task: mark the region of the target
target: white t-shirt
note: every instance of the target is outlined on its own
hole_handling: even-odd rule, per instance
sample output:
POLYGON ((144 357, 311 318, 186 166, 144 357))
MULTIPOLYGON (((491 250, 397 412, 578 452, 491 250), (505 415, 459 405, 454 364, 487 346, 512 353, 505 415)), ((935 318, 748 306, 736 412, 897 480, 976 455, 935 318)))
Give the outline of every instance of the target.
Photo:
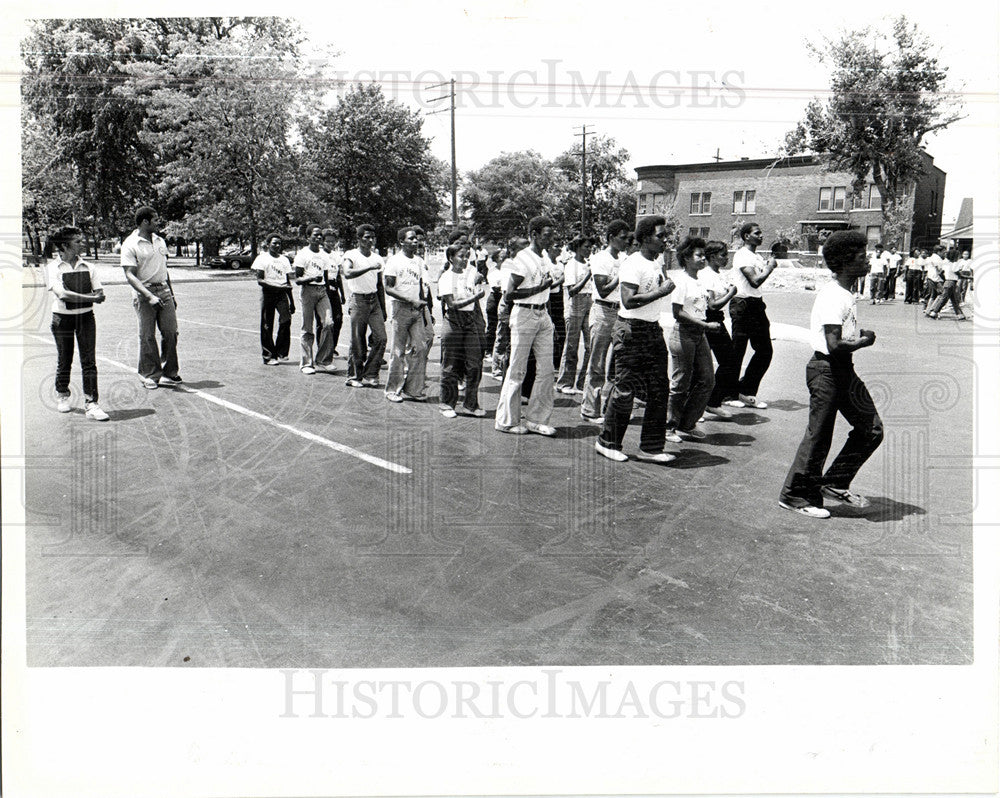
POLYGON ((57 257, 49 262, 46 267, 48 286, 54 297, 52 312, 64 315, 81 315, 93 311, 92 303, 79 307, 68 307, 66 301, 72 304, 77 300, 63 300, 56 295, 53 287, 56 286, 79 293, 92 293, 102 288, 97 272, 96 267, 80 259, 73 266, 57 257), (90 286, 90 291, 78 290, 86 286, 74 287, 73 283, 83 278, 71 276, 84 273, 89 274, 90 286), (65 281, 63 275, 70 275, 65 281))
POLYGON ((817 294, 810 316, 810 339, 815 351, 825 354, 829 354, 826 342, 824 325, 840 325, 842 329, 841 337, 845 339, 857 337, 857 301, 852 292, 843 288, 834 280, 823 286, 817 294))
POLYGON ((488 269, 487 276, 487 284, 492 289, 503 289, 502 278, 502 269, 496 266, 492 266, 488 269))
POLYGON ((306 246, 297 253, 294 262, 294 268, 297 275, 299 269, 303 270, 301 276, 311 278, 310 282, 301 286, 310 285, 324 285, 327 271, 330 267, 330 255, 321 249, 314 253, 310 247, 306 246))
MULTIPOLYGON (((639 251, 625 258, 618 275, 621 282, 637 286, 636 292, 640 294, 648 293, 665 281, 661 268, 655 261, 647 260, 639 251)), ((669 311, 669 294, 639 308, 627 309, 620 303, 618 313, 619 318, 629 318, 653 322, 657 322, 662 313, 669 311)))
MULTIPOLYGON (((592 255, 589 261, 592 274, 605 276, 612 280, 618 277, 619 269, 623 259, 620 252, 618 259, 612 256, 609 247, 592 255)), ((601 297, 598 291, 594 288, 594 299, 598 299, 616 304, 620 303, 620 286, 616 285, 606 297, 601 297)))
MULTIPOLYGON (((424 269, 424 261, 417 256, 408 259, 401 251, 389 257, 386 261, 383 274, 384 281, 390 277, 395 277, 395 290, 406 296, 407 300, 413 303, 418 302, 421 296, 422 280, 424 269)), ((400 301, 390 296, 389 300, 394 304, 400 301)))
MULTIPOLYGON (((705 321, 708 302, 708 294, 706 286, 697 279, 691 277, 685 270, 680 270, 671 273, 671 278, 677 285, 670 295, 673 305, 680 305, 686 313, 694 318, 705 321)), ((704 267, 701 272, 709 268, 704 267)))
POLYGON ((940 282, 943 278, 943 272, 944 260, 936 253, 932 253, 927 260, 927 278, 934 282, 940 282))
MULTIPOLYGON (((545 254, 541 256, 536 255, 530 247, 524 247, 510 262, 510 272, 524 278, 517 289, 533 288, 541 285, 544 277, 550 274, 551 262, 545 254)), ((542 306, 548 301, 549 289, 545 288, 525 298, 514 300, 518 303, 531 304, 542 306)))
POLYGON ((960 267, 958 261, 951 261, 947 259, 943 259, 942 267, 943 277, 945 281, 956 281, 959 279, 957 271, 960 267))
MULTIPOLYGON (((582 279, 584 275, 590 273, 590 268, 588 263, 579 261, 575 256, 565 266, 565 285, 567 289, 567 294, 569 288, 575 285, 582 279)), ((587 281, 577 294, 577 296, 584 296, 591 295, 593 291, 593 283, 592 278, 588 277, 587 281)))
POLYGON ((263 272, 263 282, 267 285, 275 287, 286 287, 289 283, 288 278, 289 274, 294 275, 294 270, 287 257, 283 255, 275 257, 266 252, 262 252, 255 258, 250 270, 263 272))
POLYGON ((880 255, 874 253, 869 257, 870 271, 871 275, 875 276, 884 275, 886 271, 887 260, 885 252, 880 255))
POLYGON ((885 253, 884 257, 885 257, 887 264, 887 268, 890 270, 898 270, 899 265, 903 258, 897 253, 885 253))
MULTIPOLYGON (((467 266, 461 274, 449 269, 441 274, 438 281, 438 292, 439 296, 451 295, 453 301, 458 302, 470 299, 475 294, 469 274, 471 269, 467 266)), ((470 304, 459 309, 459 311, 472 311, 474 305, 470 304)))
POLYGON ((709 266, 706 266, 698 272, 698 282, 702 284, 706 290, 711 292, 717 298, 725 294, 729 289, 727 282, 721 273, 716 271, 709 266))
POLYGON ((760 254, 751 251, 745 246, 737 250, 733 257, 733 281, 737 288, 736 297, 744 298, 753 297, 762 297, 761 289, 750 284, 743 272, 742 268, 751 268, 758 277, 766 269, 766 262, 760 254))
POLYGON ((377 289, 378 275, 384 268, 384 261, 374 248, 369 256, 365 256, 356 248, 344 253, 344 266, 346 270, 346 261, 350 260, 353 265, 352 268, 362 268, 373 265, 378 267, 354 278, 345 278, 344 282, 349 286, 352 293, 368 294, 375 293, 377 289))
POLYGON ((327 253, 330 259, 330 267, 327 274, 327 279, 335 282, 341 271, 341 265, 343 261, 343 253, 335 249, 327 253))

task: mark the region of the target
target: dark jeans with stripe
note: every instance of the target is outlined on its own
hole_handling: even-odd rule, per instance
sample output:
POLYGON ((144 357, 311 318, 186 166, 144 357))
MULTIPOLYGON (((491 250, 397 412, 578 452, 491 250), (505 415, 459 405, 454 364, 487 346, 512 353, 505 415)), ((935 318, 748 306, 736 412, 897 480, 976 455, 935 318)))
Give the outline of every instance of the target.
POLYGON ((98 373, 96 363, 96 325, 94 313, 90 311, 80 315, 53 313, 51 328, 57 351, 57 363, 55 379, 55 389, 57 394, 66 395, 70 393, 69 385, 74 353, 74 339, 79 352, 82 371, 83 390, 86 401, 95 403, 98 399, 98 373))
POLYGON ((867 387, 855 372, 851 358, 834 359, 816 352, 806 367, 806 380, 810 395, 809 419, 807 429, 781 491, 781 500, 793 506, 811 505, 821 507, 823 503, 821 489, 824 485, 840 489, 848 489, 860 468, 878 447, 883 439, 883 426, 867 387), (823 468, 831 446, 835 422, 838 411, 850 423, 852 428, 842 449, 825 473, 823 468))
POLYGON ((766 314, 766 304, 758 297, 734 297, 730 303, 730 312, 734 358, 737 374, 742 365, 748 342, 753 350, 753 354, 738 385, 739 393, 749 396, 755 396, 770 364, 773 354, 773 349, 770 338, 769 320, 766 314))
POLYGON ((706 321, 717 322, 722 326, 718 332, 705 332, 706 337, 717 365, 715 373, 715 384, 708 402, 709 407, 718 407, 725 401, 737 398, 738 390, 738 365, 735 360, 734 346, 728 330, 725 326, 723 312, 719 310, 709 310, 706 315, 706 321))

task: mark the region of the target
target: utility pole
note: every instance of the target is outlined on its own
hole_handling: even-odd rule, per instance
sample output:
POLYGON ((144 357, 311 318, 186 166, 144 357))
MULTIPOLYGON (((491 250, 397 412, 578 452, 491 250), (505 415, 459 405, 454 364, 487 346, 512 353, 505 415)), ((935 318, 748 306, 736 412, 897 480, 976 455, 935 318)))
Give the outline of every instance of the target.
POLYGON ((573 134, 582 138, 581 188, 581 235, 585 235, 587 227, 587 178, 586 155, 586 140, 588 133, 593 133, 593 130, 588 131, 588 125, 583 123, 581 133, 573 134))
POLYGON ((720 155, 720 150, 721 149, 717 148, 717 152, 713 158, 716 162, 720 162, 722 159, 720 155))
MULTIPOLYGON (((455 120, 456 100, 455 79, 453 78, 447 83, 434 84, 426 88, 433 88, 448 85, 450 89, 449 93, 432 99, 427 102, 433 102, 450 97, 450 122, 451 144, 451 203, 453 228, 458 226, 457 193, 457 172, 456 149, 456 124, 455 120)), ((442 109, 429 113, 428 115, 440 113, 447 109, 442 109)))

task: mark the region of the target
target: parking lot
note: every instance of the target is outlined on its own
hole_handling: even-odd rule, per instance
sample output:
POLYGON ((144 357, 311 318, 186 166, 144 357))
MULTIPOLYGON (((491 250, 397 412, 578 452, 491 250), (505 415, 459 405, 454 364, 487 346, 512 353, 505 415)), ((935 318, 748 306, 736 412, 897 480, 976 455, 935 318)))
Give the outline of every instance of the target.
MULTIPOLYGON (((106 425, 55 412, 51 381, 55 365, 47 299, 39 287, 25 287, 24 385, 27 464, 27 664, 35 666, 102 665, 302 667, 366 666, 967 663, 972 661, 972 324, 926 320, 914 306, 859 306, 860 324, 878 332, 878 343, 856 357, 886 425, 886 439, 853 486, 873 500, 866 512, 835 507, 832 519, 818 522, 779 509, 776 496, 807 421, 806 347, 791 340, 776 340, 774 361, 760 391, 771 408, 706 424, 706 441, 671 446, 678 460, 667 466, 609 463, 592 451, 597 429, 580 421, 576 396, 556 398, 557 438, 503 436, 492 429, 499 385, 486 377, 480 393, 488 418, 445 420, 431 404, 389 404, 380 390, 348 390, 343 375, 302 376, 295 363, 298 316, 293 317, 292 363, 266 368, 258 355, 258 286, 249 279, 178 279, 182 388, 145 392, 136 378, 137 338, 129 288, 111 284, 97 313, 101 403, 113 418, 106 425)), ((767 297, 772 322, 807 325, 813 293, 791 292, 767 297)), ((429 393, 437 394, 438 347, 430 356, 429 393)))

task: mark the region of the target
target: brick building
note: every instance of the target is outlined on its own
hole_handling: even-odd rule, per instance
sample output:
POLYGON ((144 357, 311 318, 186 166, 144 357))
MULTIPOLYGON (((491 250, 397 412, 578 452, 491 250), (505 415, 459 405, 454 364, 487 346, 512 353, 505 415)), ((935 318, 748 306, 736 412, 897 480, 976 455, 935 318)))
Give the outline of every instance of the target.
MULTIPOLYGON (((792 241, 794 249, 815 252, 827 231, 856 228, 867 235, 871 247, 881 239, 881 200, 877 187, 870 181, 860 196, 853 196, 849 173, 827 171, 820 159, 810 154, 780 159, 747 159, 693 164, 638 166, 638 217, 656 213, 677 218, 681 235, 698 235, 704 238, 732 242, 740 225, 750 220, 761 225, 767 244, 782 235, 792 241)), ((940 234, 946 173, 934 165, 932 156, 923 153, 924 173, 906 195, 913 212, 913 225, 903 244, 904 249, 937 241, 940 234)))

